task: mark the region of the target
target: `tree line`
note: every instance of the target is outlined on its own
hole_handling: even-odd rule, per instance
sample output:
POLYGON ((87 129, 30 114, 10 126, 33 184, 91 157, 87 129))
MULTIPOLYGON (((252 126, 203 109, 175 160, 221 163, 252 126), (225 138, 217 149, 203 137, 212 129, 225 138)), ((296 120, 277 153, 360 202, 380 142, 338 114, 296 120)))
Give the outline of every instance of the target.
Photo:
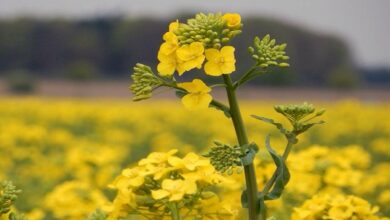
MULTIPOLYGON (((145 18, 131 19, 119 17, 108 17, 82 20, 73 20, 55 19, 47 20, 27 18, 0 21, 0 77, 18 71, 23 71, 32 76, 55 78, 61 78, 68 77, 89 79, 96 78, 121 78, 130 76, 132 66, 138 61, 142 60, 149 64, 157 64, 156 53, 158 48, 162 41, 162 35, 167 29, 167 24, 174 19, 149 19, 145 18)), ((254 37, 269 34, 280 42, 288 43, 287 52, 291 58, 290 62, 291 67, 281 72, 277 72, 260 77, 255 83, 291 85, 325 85, 341 83, 353 83, 359 78, 351 58, 349 48, 345 42, 334 36, 311 32, 299 27, 269 19, 252 17, 245 20, 242 34, 238 37, 242 39, 233 42, 237 49, 238 71, 244 71, 243 67, 250 65, 251 59, 246 49, 252 42, 254 37)), ((181 16, 182 20, 187 16, 181 16)))

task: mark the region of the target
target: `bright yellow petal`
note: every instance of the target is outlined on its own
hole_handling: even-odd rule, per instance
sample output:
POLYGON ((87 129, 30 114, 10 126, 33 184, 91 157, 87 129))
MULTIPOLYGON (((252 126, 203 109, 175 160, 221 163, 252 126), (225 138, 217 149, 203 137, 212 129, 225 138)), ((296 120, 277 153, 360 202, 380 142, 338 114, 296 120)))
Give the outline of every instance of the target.
POLYGON ((193 54, 197 55, 198 56, 203 54, 204 52, 204 48, 203 43, 198 42, 194 42, 190 44, 190 48, 193 54))
POLYGON ((198 109, 198 103, 199 103, 198 99, 198 95, 194 94, 189 94, 185 95, 182 99, 182 102, 185 107, 189 110, 194 110, 198 109))
POLYGON ((190 93, 194 93, 198 92, 196 88, 196 85, 194 83, 190 82, 186 82, 184 83, 180 83, 176 84, 179 85, 177 86, 184 89, 188 92, 190 93))
POLYGON ((185 45, 177 49, 176 53, 178 58, 183 61, 187 61, 192 59, 193 57, 193 55, 189 46, 190 45, 185 45))
POLYGON ((225 63, 220 66, 220 68, 222 72, 222 73, 227 74, 229 74, 235 71, 235 63, 231 62, 227 62, 229 63, 225 63))
POLYGON ((191 82, 196 86, 196 90, 197 92, 208 93, 211 91, 211 88, 206 85, 202 80, 198 79, 195 79, 191 82))
POLYGON ((168 163, 172 166, 178 168, 182 168, 183 166, 183 160, 180 158, 173 156, 172 156, 168 158, 168 163))
POLYGON ((212 76, 218 76, 222 75, 222 70, 221 70, 219 65, 217 63, 210 61, 209 61, 205 63, 204 69, 206 74, 212 76))
POLYGON ((199 98, 198 105, 198 109, 204 109, 208 108, 210 103, 212 100, 212 96, 209 94, 201 94, 203 95, 198 95, 200 96, 199 98))
POLYGON ((165 62, 160 62, 157 67, 157 68, 159 75, 164 76, 168 76, 173 75, 176 68, 176 66, 174 64, 165 62))
POLYGON ((169 190, 171 190, 176 184, 177 186, 177 181, 181 181, 180 180, 176 180, 167 179, 163 180, 162 185, 162 189, 169 190))
POLYGON ((163 39, 167 42, 174 44, 178 44, 178 40, 177 36, 173 33, 172 32, 168 32, 163 35, 163 39))
POLYGON ((195 182, 193 181, 187 180, 187 182, 186 180, 184 184, 183 184, 185 188, 185 190, 184 190, 186 194, 195 194, 197 191, 197 186, 195 182))
POLYGON ((182 98, 182 102, 185 107, 189 110, 193 110, 204 109, 208 108, 209 105, 212 100, 212 96, 208 94, 187 94, 182 98))
POLYGON ((134 186, 132 187, 137 187, 141 186, 144 182, 144 178, 142 176, 138 176, 138 177, 133 178, 129 180, 129 185, 134 186))
POLYGON ((208 49, 205 51, 205 55, 207 59, 208 60, 213 61, 218 58, 220 57, 220 52, 216 49, 208 49))
POLYGON ((178 192, 176 193, 171 195, 169 199, 169 201, 177 201, 181 200, 184 196, 184 193, 180 193, 178 192))
POLYGON ((161 189, 159 190, 154 190, 150 191, 152 192, 152 198, 156 200, 158 200, 166 197, 170 195, 171 194, 167 191, 165 190, 161 190, 161 189))
POLYGON ((160 46, 159 54, 160 53, 161 53, 165 55, 169 55, 175 52, 178 47, 177 45, 166 42, 164 43, 160 46))
POLYGON ((231 46, 224 46, 221 50, 220 52, 223 57, 225 61, 229 62, 230 61, 235 60, 234 54, 235 48, 231 46))
POLYGON ((179 28, 179 21, 177 20, 175 21, 170 23, 169 26, 169 32, 173 32, 179 28))
POLYGON ((223 15, 222 19, 226 20, 228 28, 229 27, 239 27, 241 23, 241 16, 239 14, 235 13, 227 13, 223 15))

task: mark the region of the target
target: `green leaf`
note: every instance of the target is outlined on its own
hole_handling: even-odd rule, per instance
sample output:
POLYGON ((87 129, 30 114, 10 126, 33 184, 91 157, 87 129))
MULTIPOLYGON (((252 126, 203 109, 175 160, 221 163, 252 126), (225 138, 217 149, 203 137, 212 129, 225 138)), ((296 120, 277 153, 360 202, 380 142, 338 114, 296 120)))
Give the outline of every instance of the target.
POLYGON ((215 100, 212 100, 210 104, 209 103, 209 107, 212 107, 218 110, 222 111, 227 118, 231 118, 230 109, 228 107, 221 103, 215 100))
POLYGON ((271 192, 267 193, 264 197, 265 200, 274 200, 280 197, 285 187, 289 181, 290 177, 290 174, 288 169, 284 161, 284 159, 273 150, 270 144, 270 136, 268 135, 265 142, 267 150, 268 150, 275 163, 277 167, 276 174, 277 175, 276 180, 272 189, 271 192))
POLYGON ((305 124, 304 124, 297 130, 293 132, 297 135, 298 135, 306 131, 315 125, 317 125, 325 123, 324 121, 318 121, 320 122, 316 122, 305 124))
POLYGON ((241 198, 241 204, 243 208, 248 208, 248 200, 247 191, 246 189, 242 191, 241 198))
POLYGON ((284 135, 289 135, 289 131, 283 127, 284 126, 280 123, 276 122, 272 119, 267 118, 259 116, 253 115, 251 116, 254 118, 270 124, 274 125, 277 129, 281 131, 281 133, 286 134, 284 135))

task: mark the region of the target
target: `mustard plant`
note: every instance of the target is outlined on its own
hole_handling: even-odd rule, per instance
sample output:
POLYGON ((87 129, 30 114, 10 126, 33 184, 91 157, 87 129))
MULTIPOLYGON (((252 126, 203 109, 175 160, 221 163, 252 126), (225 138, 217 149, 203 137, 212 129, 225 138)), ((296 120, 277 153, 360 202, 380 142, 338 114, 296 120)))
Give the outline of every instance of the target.
MULTIPOLYGON (((305 103, 301 105, 275 105, 275 111, 283 115, 291 124, 291 129, 285 128, 281 123, 269 118, 253 115, 253 118, 273 125, 286 137, 287 144, 282 155, 278 154, 271 146, 269 134, 266 138, 265 146, 277 167, 272 177, 265 185, 263 189, 258 189, 253 161, 258 150, 258 144, 249 140, 247 134, 237 97, 236 92, 243 85, 261 75, 268 73, 271 68, 284 68, 289 67, 288 58, 285 51, 287 44, 277 44, 276 40, 267 35, 261 38, 255 37, 252 45, 247 48, 254 62, 252 66, 244 73, 235 75, 236 81, 231 76, 236 70, 235 48, 231 43, 242 31, 241 15, 235 13, 217 14, 205 14, 201 13, 183 23, 176 20, 169 24, 168 30, 163 36, 163 41, 157 54, 158 63, 156 67, 157 75, 150 66, 138 63, 134 68, 133 83, 130 88, 134 95, 134 101, 150 98, 155 90, 161 87, 166 87, 174 90, 184 106, 190 111, 212 107, 222 111, 231 120, 236 133, 237 143, 225 143, 215 142, 215 146, 204 156, 208 157, 214 169, 210 169, 209 164, 193 154, 186 159, 176 158, 166 154, 148 156, 149 163, 153 163, 149 157, 157 157, 159 165, 154 164, 151 169, 139 168, 145 166, 146 161, 142 160, 136 170, 125 170, 113 185, 121 192, 129 195, 129 189, 134 188, 132 195, 139 193, 145 196, 144 209, 133 203, 126 212, 139 213, 150 217, 150 212, 154 211, 163 216, 170 216, 175 220, 185 219, 189 216, 182 211, 196 209, 202 201, 205 184, 200 183, 206 180, 201 178, 195 179, 187 178, 190 173, 199 175, 196 166, 207 166, 209 179, 214 172, 231 174, 236 171, 244 171, 246 187, 241 196, 242 207, 247 208, 248 212, 248 220, 267 219, 265 201, 278 199, 282 194, 285 187, 289 180, 290 174, 286 162, 288 156, 293 147, 298 141, 297 137, 315 125, 323 123, 323 121, 312 121, 323 114, 323 110, 317 111, 312 105, 305 103), (181 82, 180 76, 194 69, 202 70, 207 77, 220 78, 221 84, 208 85, 197 77, 189 82, 181 82), (225 87, 228 103, 226 104, 211 96, 212 88, 219 86, 225 87), (128 181, 124 185, 120 183, 124 177, 128 181), (154 170, 154 178, 150 176, 150 170, 154 170), (148 212, 142 212, 147 206, 148 212), (138 191, 144 186, 144 191, 138 191), (157 172, 155 166, 160 167, 157 172)), ((202 219, 202 208, 193 215, 194 219, 202 219)), ((119 194, 116 199, 122 201, 125 196, 119 194)), ((212 176, 217 179, 222 177, 212 176)), ((133 198, 132 202, 137 201, 133 198)))

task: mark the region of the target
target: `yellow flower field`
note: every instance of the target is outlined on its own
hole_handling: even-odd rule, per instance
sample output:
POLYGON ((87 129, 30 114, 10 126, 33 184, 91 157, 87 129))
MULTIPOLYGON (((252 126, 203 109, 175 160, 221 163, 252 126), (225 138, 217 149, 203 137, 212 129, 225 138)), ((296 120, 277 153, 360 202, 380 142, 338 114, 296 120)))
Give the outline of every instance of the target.
MULTIPOLYGON (((153 152, 167 152, 173 149, 178 149, 176 166, 181 166, 181 160, 191 159, 189 152, 206 153, 216 139, 225 143, 235 144, 235 133, 230 121, 219 111, 211 108, 190 112, 176 101, 148 101, 141 103, 135 103, 130 100, 88 100, 66 99, 60 100, 32 98, 1 98, 0 103, 0 180, 11 180, 19 188, 23 190, 15 204, 16 209, 31 219, 83 219, 98 208, 104 211, 112 209, 111 202, 115 199, 116 191, 108 187, 122 171, 153 152)), ((344 101, 335 103, 317 103, 316 106, 327 110, 323 117, 326 123, 316 127, 299 137, 299 142, 287 160, 291 173, 291 179, 281 199, 266 203, 271 210, 276 210, 275 219, 315 219, 315 212, 325 212, 329 219, 350 219, 349 212, 356 213, 364 219, 379 219, 390 214, 390 121, 388 117, 390 110, 390 103, 362 103, 354 101, 344 101)), ((263 115, 283 121, 282 116, 276 114, 272 108, 273 104, 247 101, 243 103, 243 116, 247 125, 249 138, 259 144, 260 152, 255 160, 257 168, 257 183, 262 186, 271 176, 275 168, 264 146, 265 137, 271 130, 271 143, 274 148, 280 150, 285 141, 275 128, 250 117, 250 114, 263 115)), ((235 217, 207 218, 211 219, 239 219, 244 214, 240 207, 240 195, 243 188, 243 174, 234 173, 231 177, 224 179, 222 175, 219 191, 222 201, 217 208, 209 204, 209 209, 224 209, 226 213, 232 213, 235 217)), ((171 184, 184 185, 183 180, 165 184, 163 190, 155 192, 155 197, 180 198, 181 193, 172 188, 171 184)), ((193 187, 186 189, 186 193, 193 193, 193 187)))

